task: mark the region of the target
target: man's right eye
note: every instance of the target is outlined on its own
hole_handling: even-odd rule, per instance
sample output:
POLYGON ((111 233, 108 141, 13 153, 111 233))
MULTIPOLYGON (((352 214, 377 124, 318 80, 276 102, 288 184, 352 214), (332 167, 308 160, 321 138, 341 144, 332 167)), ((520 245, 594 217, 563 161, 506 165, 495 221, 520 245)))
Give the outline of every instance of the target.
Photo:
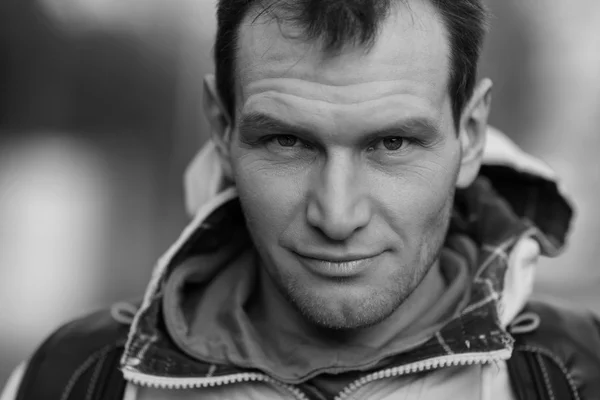
POLYGON ((264 138, 263 142, 267 150, 276 155, 283 157, 301 158, 313 153, 314 147, 312 145, 293 135, 287 135, 284 134, 280 135, 274 135, 264 138))

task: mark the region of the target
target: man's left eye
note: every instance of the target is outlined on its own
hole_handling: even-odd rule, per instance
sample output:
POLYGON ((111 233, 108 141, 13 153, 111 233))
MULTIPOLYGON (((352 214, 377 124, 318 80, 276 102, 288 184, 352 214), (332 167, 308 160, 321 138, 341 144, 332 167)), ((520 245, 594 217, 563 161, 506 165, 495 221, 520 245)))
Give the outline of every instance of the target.
POLYGON ((384 146, 387 150, 394 151, 399 150, 403 145, 405 141, 405 139, 398 137, 387 137, 382 140, 383 147, 384 146))
POLYGON ((297 144, 298 140, 299 139, 294 136, 290 135, 280 135, 276 137, 276 139, 279 145, 283 147, 292 147, 297 144))
POLYGON ((402 149, 408 145, 410 141, 408 139, 401 137, 386 137, 379 140, 368 149, 371 151, 378 150, 397 151, 402 149))

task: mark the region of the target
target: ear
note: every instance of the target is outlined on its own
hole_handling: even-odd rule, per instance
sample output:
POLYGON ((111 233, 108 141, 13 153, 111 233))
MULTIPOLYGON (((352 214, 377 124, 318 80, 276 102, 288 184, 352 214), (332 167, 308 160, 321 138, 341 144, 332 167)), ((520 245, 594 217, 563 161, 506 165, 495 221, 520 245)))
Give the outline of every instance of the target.
POLYGON ((217 90, 215 76, 212 74, 207 74, 204 79, 204 87, 203 106, 205 115, 209 123, 210 133, 210 137, 215 145, 226 178, 232 178, 232 171, 230 155, 230 144, 233 127, 232 119, 223 104, 217 90))
POLYGON ((461 149, 461 163, 456 184, 457 188, 466 188, 475 180, 479 172, 481 166, 486 138, 488 119, 491 106, 492 90, 492 82, 488 79, 483 79, 476 87, 471 98, 465 107, 461 116, 458 133, 461 149))

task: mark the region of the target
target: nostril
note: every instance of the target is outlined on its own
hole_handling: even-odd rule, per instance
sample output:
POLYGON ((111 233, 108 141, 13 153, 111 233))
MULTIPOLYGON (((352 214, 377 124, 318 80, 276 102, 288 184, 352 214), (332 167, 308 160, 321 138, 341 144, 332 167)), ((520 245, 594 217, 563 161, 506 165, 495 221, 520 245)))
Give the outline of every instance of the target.
POLYGON ((345 202, 338 201, 337 203, 331 202, 324 204, 318 201, 312 201, 308 203, 306 214, 308 223, 329 239, 335 241, 343 241, 347 239, 357 231, 367 226, 371 218, 371 213, 368 204, 364 201, 345 202))

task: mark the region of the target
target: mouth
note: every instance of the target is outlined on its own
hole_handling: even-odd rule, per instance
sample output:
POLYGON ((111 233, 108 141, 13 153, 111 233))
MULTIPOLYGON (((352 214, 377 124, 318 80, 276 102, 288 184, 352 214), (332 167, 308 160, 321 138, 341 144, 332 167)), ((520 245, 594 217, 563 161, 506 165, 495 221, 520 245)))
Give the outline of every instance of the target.
POLYGON ((311 272, 322 277, 329 278, 349 278, 359 276, 375 266, 378 258, 381 254, 367 255, 349 255, 339 256, 321 255, 315 254, 307 255, 295 253, 301 263, 311 272))

